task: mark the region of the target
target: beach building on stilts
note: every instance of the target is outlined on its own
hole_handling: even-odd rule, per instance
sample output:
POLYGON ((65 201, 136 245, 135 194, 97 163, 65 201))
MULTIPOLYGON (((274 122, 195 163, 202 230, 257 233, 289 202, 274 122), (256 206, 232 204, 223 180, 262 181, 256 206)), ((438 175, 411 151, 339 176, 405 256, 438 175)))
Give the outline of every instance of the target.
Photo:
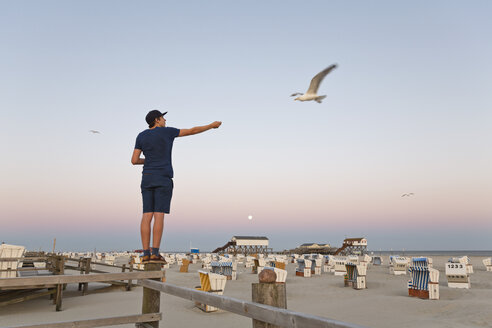
POLYGON ((362 237, 360 238, 346 238, 343 243, 342 247, 341 247, 336 251, 334 255, 345 255, 343 256, 352 255, 362 255, 367 254, 367 239, 362 237))
POLYGON ((229 242, 227 242, 224 246, 216 248, 212 253, 226 253, 235 255, 240 254, 246 255, 255 254, 267 254, 272 252, 272 249, 268 247, 269 245, 269 241, 267 237, 261 236, 233 236, 229 242))

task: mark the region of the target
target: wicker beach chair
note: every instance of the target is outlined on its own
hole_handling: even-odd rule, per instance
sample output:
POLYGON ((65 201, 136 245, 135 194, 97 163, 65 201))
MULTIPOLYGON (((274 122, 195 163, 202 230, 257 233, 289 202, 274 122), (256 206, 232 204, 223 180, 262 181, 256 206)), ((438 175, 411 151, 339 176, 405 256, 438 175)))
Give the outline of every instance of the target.
POLYGON ((182 264, 181 264, 179 272, 183 273, 187 273, 188 271, 188 269, 190 262, 191 261, 185 258, 182 258, 181 261, 182 264))
POLYGON ((276 274, 276 283, 285 283, 286 281, 287 275, 287 271, 276 267, 264 267, 263 271, 264 270, 273 270, 276 274))
POLYGON ((227 280, 236 280, 234 279, 233 278, 233 274, 236 270, 234 270, 234 266, 237 270, 237 263, 236 263, 235 267, 233 261, 212 261, 211 264, 212 271, 213 273, 222 275, 226 276, 227 280))
POLYGON ((18 272, 17 269, 22 267, 22 259, 25 253, 25 247, 21 246, 12 245, 4 244, 0 244, 0 278, 13 278, 18 276, 18 272), (11 260, 1 260, 4 259, 11 258, 11 260))
POLYGON ((366 279, 367 265, 363 264, 357 264, 349 262, 345 264, 346 269, 346 273, 344 276, 344 287, 352 287, 355 289, 363 289, 367 288, 366 285, 366 279))
POLYGON ((485 258, 487 259, 483 259, 482 261, 486 269, 486 271, 492 271, 492 258, 485 258))
MULTIPOLYGON (((200 281, 200 286, 197 286, 196 289, 201 291, 213 293, 219 295, 223 295, 224 290, 226 285, 227 279, 225 276, 200 270, 198 270, 200 281)), ((205 312, 213 312, 218 310, 218 308, 197 302, 194 302, 196 306, 205 312)))
MULTIPOLYGON (((424 299, 439 299, 439 271, 435 269, 430 268, 426 265, 422 265, 424 262, 422 261, 417 265, 413 265, 408 268, 411 278, 408 282, 408 292, 409 296, 416 297, 424 299)), ((425 262, 427 265, 427 260, 425 262)))
POLYGON ((397 256, 390 256, 390 264, 389 273, 395 275, 406 275, 407 273, 407 268, 409 261, 410 260, 405 257, 397 256))
POLYGON ((344 276, 346 273, 346 268, 345 264, 348 262, 346 257, 340 256, 335 256, 333 257, 334 265, 334 275, 339 276, 344 276))
POLYGON ((306 277, 311 277, 311 260, 298 258, 300 259, 297 259, 297 264, 296 273, 295 271, 296 276, 306 277))
POLYGON ((461 288, 468 289, 471 287, 469 274, 468 272, 466 263, 460 262, 460 258, 452 258, 446 263, 446 267, 445 271, 448 283, 448 287, 453 288, 461 288))

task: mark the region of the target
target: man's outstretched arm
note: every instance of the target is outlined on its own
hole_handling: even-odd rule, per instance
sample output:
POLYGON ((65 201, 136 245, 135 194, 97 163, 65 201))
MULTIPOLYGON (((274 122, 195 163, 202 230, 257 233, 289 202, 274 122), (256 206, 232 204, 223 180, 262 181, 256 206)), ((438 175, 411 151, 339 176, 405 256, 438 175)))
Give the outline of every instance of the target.
POLYGON ((212 123, 204 126, 197 126, 190 129, 180 129, 179 137, 187 136, 192 135, 198 134, 204 132, 213 128, 218 128, 223 123, 219 121, 216 121, 212 123))
POLYGON ((145 159, 140 157, 142 150, 138 149, 134 149, 134 151, 132 155, 131 162, 134 165, 142 165, 145 163, 145 159))

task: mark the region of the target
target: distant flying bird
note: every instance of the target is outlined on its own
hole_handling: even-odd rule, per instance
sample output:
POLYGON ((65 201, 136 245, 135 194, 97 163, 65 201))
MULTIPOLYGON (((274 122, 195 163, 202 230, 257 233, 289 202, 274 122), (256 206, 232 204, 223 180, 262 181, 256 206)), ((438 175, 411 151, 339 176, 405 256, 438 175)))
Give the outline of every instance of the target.
POLYGON ((100 134, 100 132, 96 130, 90 130, 88 131, 94 134, 100 134))
POLYGON ((305 94, 299 93, 293 93, 290 97, 299 96, 293 100, 305 101, 309 101, 314 100, 320 104, 326 95, 318 96, 317 92, 320 85, 325 76, 338 66, 333 64, 319 73, 315 76, 311 80, 309 88, 305 94))
POLYGON ((414 193, 405 193, 404 195, 403 193, 401 197, 409 197, 414 195, 414 193))

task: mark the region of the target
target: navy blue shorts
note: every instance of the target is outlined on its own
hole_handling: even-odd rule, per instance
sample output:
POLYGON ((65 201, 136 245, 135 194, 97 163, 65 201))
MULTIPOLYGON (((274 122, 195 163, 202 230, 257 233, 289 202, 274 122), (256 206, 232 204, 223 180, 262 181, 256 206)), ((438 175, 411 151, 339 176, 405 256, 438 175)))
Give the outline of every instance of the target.
POLYGON ((156 174, 150 174, 146 173, 142 175, 141 189, 143 204, 143 213, 152 212, 157 212, 170 213, 170 206, 173 190, 173 180, 167 176, 156 174))

